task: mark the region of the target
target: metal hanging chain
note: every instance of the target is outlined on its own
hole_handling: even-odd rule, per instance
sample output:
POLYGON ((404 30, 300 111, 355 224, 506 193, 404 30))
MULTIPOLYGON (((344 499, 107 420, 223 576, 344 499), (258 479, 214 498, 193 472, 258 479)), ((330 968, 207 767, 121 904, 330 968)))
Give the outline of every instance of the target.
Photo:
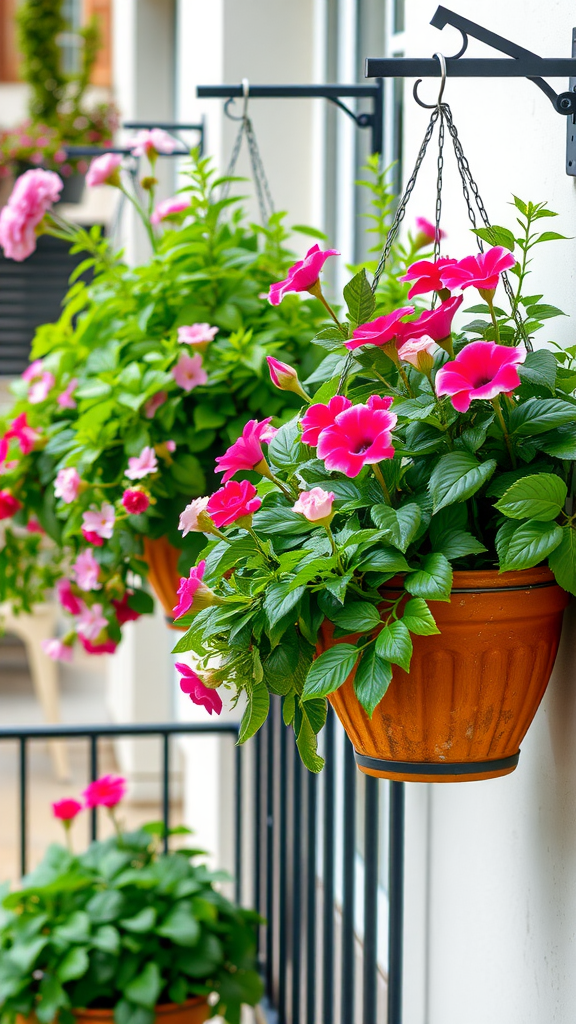
POLYGON ((434 247, 433 259, 436 263, 440 257, 440 244, 441 236, 440 229, 442 205, 442 192, 443 178, 444 156, 444 143, 445 139, 444 118, 442 110, 441 111, 439 129, 437 171, 437 184, 435 214, 435 224, 434 247))
MULTIPOLYGON (((259 208, 261 223, 266 226, 274 212, 274 205, 252 122, 248 115, 249 83, 247 79, 243 79, 244 108, 241 117, 236 117, 229 112, 228 108, 229 100, 225 106, 226 117, 241 122, 235 141, 226 174, 227 179, 234 176, 244 136, 246 136, 252 176, 259 208)), ((231 189, 231 181, 227 181, 222 188, 221 195, 224 199, 228 197, 231 189)))

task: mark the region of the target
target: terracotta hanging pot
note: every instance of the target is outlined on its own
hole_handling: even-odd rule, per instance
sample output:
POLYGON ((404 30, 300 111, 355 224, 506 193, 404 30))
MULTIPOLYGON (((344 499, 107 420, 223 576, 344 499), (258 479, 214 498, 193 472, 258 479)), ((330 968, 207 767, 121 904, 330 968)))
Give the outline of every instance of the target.
MULTIPOLYGON (((396 781, 435 782, 456 782, 488 779, 512 773, 518 763, 519 747, 533 719, 549 681, 559 645, 564 610, 570 596, 558 586, 547 567, 528 570, 502 573, 495 571, 455 572, 451 602, 432 602, 432 610, 441 634, 412 637, 414 649, 409 675, 396 666, 388 690, 370 720, 354 695, 354 672, 329 699, 354 746, 359 769, 366 774, 396 781)), ((321 628, 318 653, 341 641, 333 639, 333 625, 326 620, 321 628)), ((392 580, 381 590, 393 598, 399 596, 398 581, 392 580)))
MULTIPOLYGON (((177 569, 178 560, 181 552, 177 549, 164 537, 153 539, 143 536, 144 556, 149 568, 148 578, 153 591, 160 602, 168 619, 172 625, 173 610, 178 602, 177 593, 180 581, 180 575, 177 569)), ((180 629, 181 627, 173 626, 173 628, 180 629)))
MULTIPOLYGON (((208 1004, 204 998, 193 998, 181 1004, 164 1004, 156 1007, 156 1024, 203 1024, 209 1019, 210 1009, 208 1004)), ((73 1011, 79 1024, 113 1024, 114 1018, 114 1009, 85 1009, 73 1011)), ((16 1024, 32 1024, 33 1018, 23 1018, 19 1016, 16 1024)))

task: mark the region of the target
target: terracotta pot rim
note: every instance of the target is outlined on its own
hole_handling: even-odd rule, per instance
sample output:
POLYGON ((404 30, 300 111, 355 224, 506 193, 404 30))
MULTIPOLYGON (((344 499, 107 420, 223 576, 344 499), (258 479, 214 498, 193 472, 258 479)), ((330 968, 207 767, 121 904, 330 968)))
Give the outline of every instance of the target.
MULTIPOLYGON (((497 590, 527 589, 540 587, 557 586, 554 575, 548 567, 541 566, 524 570, 501 572, 496 569, 466 570, 454 570, 453 575, 453 584, 451 592, 472 591, 480 592, 484 591, 497 590)), ((398 574, 380 587, 380 591, 389 590, 397 590, 403 586, 404 574, 398 574)))
MULTIPOLYGON (((189 999, 182 1003, 166 1003, 158 1004, 155 1008, 157 1012, 166 1013, 180 1012, 189 1008, 202 1005, 207 1003, 206 997, 198 996, 189 999)), ((85 1017, 110 1016, 110 1020, 113 1020, 114 1008, 88 1008, 84 1009, 78 1008, 73 1011, 76 1016, 80 1014, 85 1017)))

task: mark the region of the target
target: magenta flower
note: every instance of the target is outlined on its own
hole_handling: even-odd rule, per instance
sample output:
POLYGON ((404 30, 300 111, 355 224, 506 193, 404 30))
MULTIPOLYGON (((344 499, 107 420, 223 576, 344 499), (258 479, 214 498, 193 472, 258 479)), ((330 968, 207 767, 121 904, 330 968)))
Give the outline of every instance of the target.
POLYGON ((127 780, 122 777, 109 774, 91 783, 83 792, 85 806, 89 809, 102 806, 108 808, 113 808, 122 800, 127 790, 127 780))
POLYGON ((89 591, 101 589, 101 585, 98 581, 99 571, 99 566, 90 549, 84 549, 78 556, 72 567, 75 581, 80 589, 84 591, 89 591))
POLYGON ((40 377, 43 371, 43 359, 38 359, 31 362, 21 375, 22 381, 31 382, 40 377))
POLYGON ((158 465, 154 449, 150 446, 145 446, 138 457, 130 457, 128 461, 128 468, 125 473, 126 477, 131 480, 141 479, 149 474, 154 473, 158 470, 158 465))
POLYGON ((63 643, 60 639, 52 638, 50 639, 43 639, 41 642, 41 647, 45 654, 51 659, 55 661, 72 662, 73 650, 71 646, 63 643))
POLYGON ((145 416, 149 419, 153 418, 157 410, 164 404, 168 397, 168 392, 161 390, 152 395, 145 404, 144 407, 145 416))
POLYGON ((319 436, 322 430, 333 425, 338 414, 351 407, 352 403, 349 399, 343 396, 338 395, 329 400, 328 404, 313 404, 307 410, 301 421, 302 431, 301 441, 305 444, 313 447, 317 445, 319 436))
MULTIPOLYGON (((417 230, 417 235, 414 243, 419 247, 428 244, 434 243, 437 233, 435 224, 423 217, 417 217, 415 221, 417 230)), ((438 239, 446 238, 446 234, 441 228, 438 232, 438 239)))
POLYGON ((10 425, 4 436, 7 441, 12 438, 16 439, 21 449, 23 455, 29 454, 33 449, 36 442, 41 435, 27 424, 27 414, 24 412, 14 419, 10 425))
POLYGON ((27 171, 17 179, 7 204, 0 213, 0 244, 4 250, 5 256, 16 261, 21 261, 28 257, 36 248, 36 228, 49 208, 58 200, 63 184, 62 179, 54 172, 36 169, 27 171))
POLYGON ((114 653, 117 647, 116 642, 109 638, 108 638, 97 644, 95 644, 80 635, 78 638, 85 651, 90 654, 99 655, 114 653))
POLYGON ((201 678, 186 664, 179 662, 175 664, 176 669, 181 673, 180 688, 184 694, 188 694, 193 703, 205 707, 210 715, 214 712, 219 715, 222 710, 222 699, 216 690, 205 686, 201 678))
POLYGON ((140 613, 129 606, 129 598, 133 595, 133 591, 126 591, 121 599, 113 599, 111 603, 113 605, 118 623, 121 625, 129 621, 135 621, 140 617, 140 613))
POLYGON ((424 311, 416 320, 403 324, 401 338, 403 342, 426 336, 437 342, 441 342, 450 336, 453 318, 463 301, 463 295, 458 295, 443 302, 436 309, 424 311))
POLYGON ((373 321, 359 326, 353 331, 352 338, 344 343, 348 349, 353 350, 367 344, 383 346, 400 336, 404 325, 400 322, 401 318, 414 312, 414 307, 410 306, 401 308, 383 316, 377 318, 373 321))
POLYGON ((78 384, 78 379, 72 378, 64 390, 58 395, 56 400, 61 409, 76 409, 77 403, 73 397, 74 392, 78 384))
POLYGON ((20 501, 9 491, 4 489, 5 490, 0 490, 0 520, 6 519, 11 517, 23 507, 20 501))
POLYGON ((469 256, 456 263, 452 266, 443 268, 441 274, 444 287, 464 289, 474 285, 480 292, 494 292, 500 280, 500 275, 515 265, 516 261, 511 252, 501 246, 495 246, 484 253, 480 253, 476 256, 469 256))
POLYGON ((191 568, 189 578, 181 578, 179 588, 177 592, 179 599, 178 605, 174 607, 173 612, 175 618, 178 619, 192 608, 195 596, 199 592, 205 596, 213 592, 202 581, 206 564, 205 560, 201 560, 198 565, 191 568))
POLYGON ((440 292, 448 287, 443 278, 443 272, 448 268, 457 264, 456 259, 442 258, 435 262, 424 260, 417 261, 409 267, 407 273, 399 280, 413 282, 408 294, 408 298, 434 291, 440 292))
POLYGON ((182 533, 183 538, 191 532, 205 532, 206 526, 211 524, 201 521, 207 517, 203 515, 205 513, 210 497, 198 497, 188 504, 181 514, 179 520, 179 529, 182 533))
POLYGON ((69 579, 64 578, 59 580, 57 584, 57 594, 59 602, 64 609, 73 615, 78 615, 82 612, 83 602, 73 593, 71 583, 69 579))
POLYGON ((229 526, 239 519, 250 516, 260 508, 262 503, 253 484, 245 480, 240 482, 229 480, 223 487, 210 497, 206 507, 206 510, 217 528, 229 526))
POLYGON ((119 170, 122 160, 121 154, 106 153, 98 157, 92 160, 88 171, 86 175, 86 184, 91 187, 107 184, 120 186, 119 170))
POLYGON ((83 809, 82 804, 78 801, 72 798, 65 798, 52 803, 52 808, 54 817, 66 823, 71 822, 83 809))
POLYGON ((87 530, 85 527, 81 527, 81 531, 83 539, 88 543, 96 547, 102 547, 104 544, 104 540, 99 534, 94 531, 87 530))
POLYGON ((198 386, 206 384, 209 379, 202 365, 202 356, 199 352, 192 356, 186 354, 182 354, 177 363, 171 368, 171 374, 178 385, 187 392, 189 392, 198 386))
POLYGON ((492 342, 479 341, 470 343, 460 351, 455 360, 447 363, 437 372, 435 383, 437 396, 450 395, 454 409, 459 412, 467 412, 473 399, 491 400, 501 393, 513 391, 520 383, 517 368, 526 359, 526 351, 523 345, 512 348, 492 342))
POLYGON ((55 383, 55 377, 51 372, 47 371, 41 374, 40 379, 32 383, 28 393, 28 399, 31 404, 39 404, 45 400, 55 383))
POLYGON ((392 444, 391 430, 396 423, 397 417, 386 408, 373 403, 372 405, 355 405, 338 414, 334 424, 326 428, 320 433, 317 450, 318 457, 324 460, 326 468, 331 471, 335 470, 355 478, 366 464, 375 464, 394 455, 392 444))
POLYGON ((67 504, 75 501, 78 495, 81 482, 81 479, 77 471, 74 467, 70 467, 59 470, 55 479, 54 490, 55 497, 60 498, 67 504))
POLYGON ((178 337, 179 344, 188 344, 192 346, 205 348, 208 343, 212 341, 219 330, 219 328, 203 322, 190 325, 185 325, 178 327, 177 333, 178 337))
POLYGON ((147 493, 139 489, 126 489, 123 494, 121 500, 123 506, 129 514, 140 514, 146 511, 150 503, 150 499, 147 493))
POLYGON ((156 128, 149 130, 140 130, 130 144, 130 148, 133 156, 146 156, 153 161, 158 154, 172 154, 177 147, 178 143, 172 136, 162 129, 156 128))
POLYGON ((257 469, 258 465, 264 461, 264 457, 261 442, 268 439, 267 435, 272 417, 268 417, 262 421, 250 420, 243 429, 242 434, 227 450, 224 455, 216 459, 216 472, 224 472, 223 483, 227 482, 237 471, 257 469))
POLYGON ((100 510, 90 510, 83 513, 83 530, 94 534, 103 539, 110 539, 113 534, 115 519, 115 511, 113 506, 108 503, 103 503, 100 510))
POLYGON ((41 525, 38 520, 33 517, 26 523, 26 531, 30 533, 34 533, 43 534, 46 532, 41 525))
POLYGON ((82 610, 77 625, 77 631, 79 635, 90 641, 96 640, 101 632, 108 627, 108 620, 102 615, 103 607, 101 603, 96 603, 91 606, 82 603, 82 610))
POLYGON ((290 268, 286 279, 271 285, 268 297, 271 305, 278 306, 286 294, 310 291, 319 279, 320 273, 327 259, 331 256, 341 255, 337 250, 320 250, 319 245, 315 244, 308 251, 304 259, 296 263, 290 268))
POLYGON ((150 218, 152 224, 157 225, 162 221, 186 210, 190 210, 190 200, 183 197, 173 197, 162 200, 158 203, 150 218))
POLYGON ((332 517, 332 506, 336 495, 332 492, 326 492, 320 487, 315 487, 308 491, 301 492, 296 502, 293 506, 293 511, 304 515, 307 520, 313 523, 325 520, 329 521, 332 517))

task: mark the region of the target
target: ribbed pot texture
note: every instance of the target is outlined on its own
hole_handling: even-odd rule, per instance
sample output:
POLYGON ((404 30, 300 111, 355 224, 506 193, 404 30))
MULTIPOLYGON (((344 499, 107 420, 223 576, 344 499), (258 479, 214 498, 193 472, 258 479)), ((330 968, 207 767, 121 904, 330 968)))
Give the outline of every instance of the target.
POLYGON ((167 617, 172 621, 174 608, 178 602, 177 593, 180 580, 180 575, 177 570, 177 564, 181 552, 170 544, 166 537, 154 539, 143 536, 144 556, 149 568, 148 578, 151 586, 160 602, 167 617))
MULTIPOLYGON (((354 673, 328 698, 356 750, 357 766, 366 774, 398 781, 433 782, 477 781, 509 774, 516 766, 521 743, 532 721, 548 684, 558 649, 564 611, 570 596, 557 585, 547 567, 501 574, 496 571, 455 572, 451 601, 430 603, 441 634, 412 637, 414 650, 409 674, 395 666, 391 685, 370 720, 354 695, 354 673)), ((320 630, 318 654, 339 642, 350 642, 350 637, 334 641, 332 624, 326 620, 320 630)), ((381 590, 391 596, 399 596, 398 582, 392 580, 381 590)))
MULTIPOLYGON (((156 1007, 156 1020, 157 1024, 205 1024, 209 1017, 209 1006, 204 998, 193 998, 182 1004, 164 1004, 156 1007)), ((73 1011, 79 1024, 113 1024, 114 1009, 85 1009, 73 1011)), ((23 1018, 19 1016, 16 1024, 37 1024, 35 1018, 23 1018)))

